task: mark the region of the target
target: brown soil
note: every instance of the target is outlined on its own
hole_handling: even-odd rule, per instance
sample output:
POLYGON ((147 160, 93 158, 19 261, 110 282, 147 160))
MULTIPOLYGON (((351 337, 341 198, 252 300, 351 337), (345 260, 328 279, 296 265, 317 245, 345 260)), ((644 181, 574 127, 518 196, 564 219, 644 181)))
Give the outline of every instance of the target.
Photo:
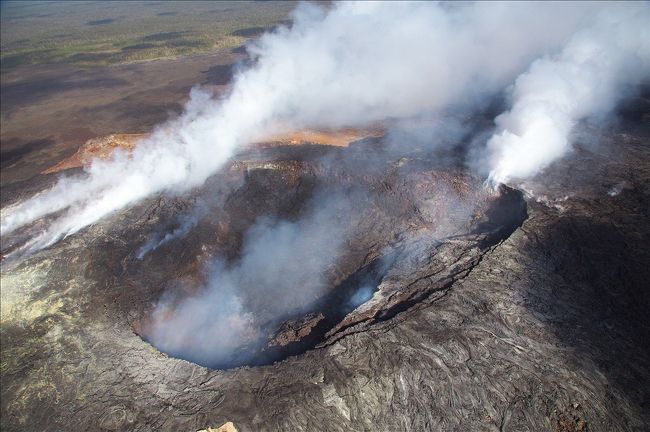
MULTIPOLYGON (((215 65, 223 66, 222 74, 229 76, 232 64, 242 58, 241 54, 223 51, 207 55, 198 55, 193 57, 90 69, 81 69, 66 64, 18 67, 7 72, 3 71, 0 89, 2 96, 1 112, 0 147, 2 154, 2 170, 0 176, 3 204, 10 200, 19 190, 24 190, 27 182, 39 181, 39 174, 74 154, 87 140, 123 131, 134 133, 147 133, 156 125, 179 114, 192 86, 205 81, 215 65)), ((226 88, 225 79, 218 85, 205 86, 218 94, 226 88)))

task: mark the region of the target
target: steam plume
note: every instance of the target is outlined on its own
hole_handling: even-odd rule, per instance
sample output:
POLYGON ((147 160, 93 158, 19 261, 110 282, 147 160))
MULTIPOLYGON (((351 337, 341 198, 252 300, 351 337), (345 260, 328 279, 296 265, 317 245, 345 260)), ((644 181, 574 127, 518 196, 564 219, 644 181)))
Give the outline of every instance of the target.
POLYGON ((272 321, 287 314, 296 314, 304 311, 326 291, 326 270, 334 264, 345 237, 343 227, 353 204, 349 197, 332 195, 313 200, 315 206, 310 213, 300 220, 293 222, 263 218, 251 227, 246 235, 240 261, 229 266, 219 258, 213 261, 207 271, 207 283, 194 294, 180 299, 168 296, 157 304, 152 315, 151 331, 148 336, 154 345, 163 351, 209 366, 229 364, 236 360, 240 362, 248 360, 244 348, 265 342, 263 323, 272 321))
MULTIPOLYGON (((619 46, 631 51, 647 48, 647 30, 640 20, 647 16, 647 4, 572 3, 498 3, 486 2, 453 4, 360 2, 336 4, 330 11, 303 3, 293 12, 293 26, 265 35, 249 50, 254 59, 253 66, 237 75, 231 93, 218 101, 201 90, 194 90, 181 118, 160 127, 128 157, 120 153, 109 161, 93 163, 84 176, 60 181, 55 187, 11 208, 3 209, 1 228, 3 235, 49 214, 58 213, 53 223, 26 247, 31 250, 43 248, 141 199, 158 192, 180 193, 201 184, 230 158, 236 149, 282 128, 353 126, 386 119, 435 114, 449 107, 470 107, 501 91, 526 69, 535 58, 556 53, 575 32, 591 28, 576 36, 558 57, 543 57, 515 85, 513 110, 498 120, 501 131, 489 142, 491 178, 496 181, 533 174, 566 151, 566 138, 574 121, 591 112, 595 104, 613 105, 616 74, 630 65, 628 55, 617 56, 619 46), (618 27, 625 27, 629 18, 637 32, 619 28, 612 44, 601 32, 610 27, 590 27, 599 16, 607 16, 612 10, 622 17, 618 27), (540 87, 538 77, 550 71, 555 78, 540 87), (602 53, 608 55, 606 60, 589 59, 602 53), (520 149, 530 155, 517 159, 520 149), (550 144, 539 142, 541 133, 550 144)), ((637 70, 648 62, 631 65, 637 70)))
POLYGON ((500 115, 496 120, 499 130, 487 143, 491 165, 490 180, 498 184, 512 179, 532 176, 566 153, 570 148, 570 133, 577 122, 587 117, 607 113, 625 96, 625 86, 637 84, 650 77, 648 3, 638 3, 611 10, 597 17, 594 24, 576 34, 558 55, 543 58, 534 62, 528 71, 517 79, 512 92, 513 106, 511 110, 500 115))
POLYGON ((178 226, 172 230, 163 234, 161 233, 155 233, 149 236, 149 237, 143 246, 137 251, 136 258, 139 260, 143 259, 148 253, 173 240, 184 236, 191 231, 191 230, 198 222, 198 218, 195 212, 187 215, 184 215, 178 218, 178 226))

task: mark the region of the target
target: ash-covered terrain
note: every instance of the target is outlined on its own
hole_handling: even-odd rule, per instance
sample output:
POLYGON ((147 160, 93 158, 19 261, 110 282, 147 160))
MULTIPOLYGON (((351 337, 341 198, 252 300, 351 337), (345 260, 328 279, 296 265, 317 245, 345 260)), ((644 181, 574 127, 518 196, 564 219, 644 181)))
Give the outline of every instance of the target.
MULTIPOLYGON (((642 114, 626 127, 598 132, 600 144, 587 143, 531 187, 535 195, 506 187, 491 193, 479 180, 418 153, 361 163, 367 146, 380 146, 379 141, 362 141, 345 148, 315 146, 277 147, 239 156, 190 197, 150 199, 32 256, 3 260, 3 358, 2 421, 7 430, 81 430, 98 427, 107 430, 192 430, 232 421, 239 430, 570 430, 646 430, 650 382, 647 307, 650 160, 647 100, 641 100, 642 114), (199 343, 195 356, 216 352, 210 369, 162 353, 146 341, 154 302, 170 290, 196 290, 205 276, 204 264, 217 255, 235 265, 241 257, 245 234, 260 216, 292 221, 313 210, 315 198, 327 191, 347 197, 330 206, 329 222, 345 233, 346 243, 323 272, 326 286, 306 309, 283 310, 286 316, 263 316, 277 310, 265 296, 251 287, 246 307, 261 321, 250 324, 258 333, 240 348, 229 345, 229 305, 216 303, 203 325, 215 331, 192 340, 192 334, 182 333, 188 345, 199 343), (215 204, 179 238, 161 245, 138 259, 142 246, 178 229, 179 217, 189 213, 201 195, 215 204), (366 286, 370 291, 354 301, 355 293, 366 286)), ((270 255, 270 266, 297 273, 306 265, 304 256, 291 256, 291 263, 270 255)), ((283 302, 297 288, 279 290, 283 302)))
POLYGON ((650 111, 647 4, 568 3, 522 4, 344 3, 326 7, 300 5, 287 24, 248 46, 249 56, 226 89, 194 89, 181 113, 151 130, 115 130, 112 135, 95 137, 54 157, 14 153, 2 189, 1 430, 268 431, 645 431, 650 429, 650 111), (15 172, 35 159, 29 175, 15 172), (422 60, 427 49, 439 56, 422 60), (387 34, 366 36, 379 27, 387 34))

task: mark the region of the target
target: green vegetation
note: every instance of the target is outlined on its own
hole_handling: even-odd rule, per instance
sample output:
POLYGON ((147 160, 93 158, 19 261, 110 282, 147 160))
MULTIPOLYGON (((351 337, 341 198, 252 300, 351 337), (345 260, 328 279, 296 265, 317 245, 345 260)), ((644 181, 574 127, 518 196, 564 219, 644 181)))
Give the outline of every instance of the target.
POLYGON ((296 4, 287 2, 185 2, 139 1, 92 2, 70 1, 14 2, 2 2, 0 58, 4 70, 21 65, 62 62, 83 66, 100 66, 181 56, 196 53, 203 53, 240 46, 246 39, 287 20, 289 12, 296 4))

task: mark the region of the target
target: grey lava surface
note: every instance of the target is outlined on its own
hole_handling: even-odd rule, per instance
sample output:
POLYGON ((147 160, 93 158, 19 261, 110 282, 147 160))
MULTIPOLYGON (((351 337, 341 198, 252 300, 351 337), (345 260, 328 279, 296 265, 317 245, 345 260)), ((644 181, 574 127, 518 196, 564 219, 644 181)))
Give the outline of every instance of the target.
MULTIPOLYGON (((182 197, 155 197, 116 214, 34 255, 2 259, 2 430, 80 430, 193 431, 232 422, 239 431, 642 431, 650 429, 650 135, 649 100, 641 100, 630 118, 613 127, 593 127, 579 139, 572 154, 531 181, 491 191, 464 170, 419 153, 387 154, 368 161, 374 141, 356 143, 345 149, 316 146, 278 147, 240 154, 204 186, 182 197), (154 302, 179 279, 201 279, 201 264, 216 255, 237 261, 244 232, 263 214, 291 220, 300 217, 309 199, 324 191, 361 196, 354 207, 340 216, 349 241, 328 276, 330 290, 302 315, 278 318, 269 331, 267 345, 250 361, 205 367, 160 352, 146 341, 146 320, 154 302), (167 225, 209 196, 213 210, 184 237, 163 245, 138 261, 136 253, 151 232, 167 225), (371 280, 375 290, 370 300, 349 311, 339 305, 361 281, 371 280)), ((3 239, 3 254, 9 253, 40 226, 36 224, 3 239)))

